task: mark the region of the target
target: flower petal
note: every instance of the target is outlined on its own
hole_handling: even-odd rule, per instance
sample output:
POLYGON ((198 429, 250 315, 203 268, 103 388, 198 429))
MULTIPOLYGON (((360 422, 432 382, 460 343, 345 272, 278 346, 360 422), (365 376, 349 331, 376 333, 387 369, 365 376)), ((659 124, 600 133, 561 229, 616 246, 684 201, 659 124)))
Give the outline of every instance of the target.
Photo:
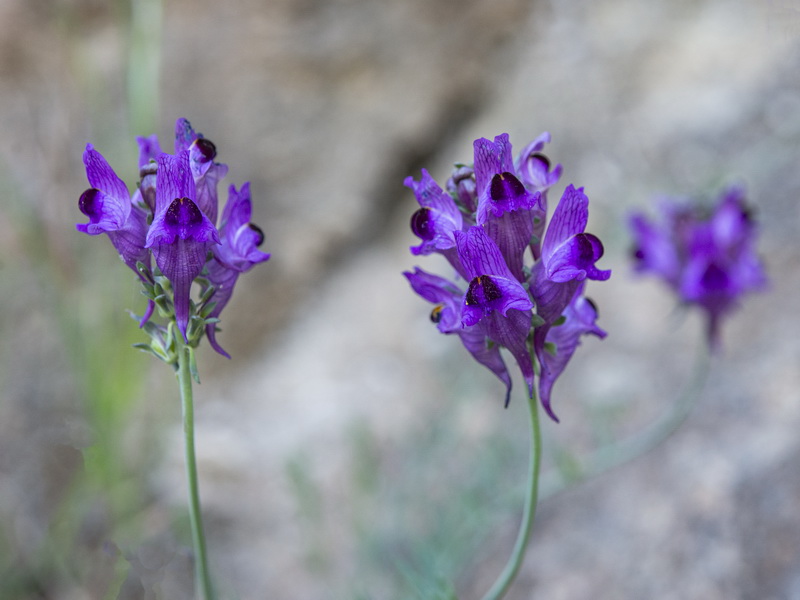
POLYGON ((127 212, 124 204, 100 190, 92 188, 85 191, 79 198, 79 210, 91 220, 86 224, 76 224, 76 229, 81 232, 93 235, 115 231, 122 228, 130 211, 130 201, 128 201, 127 212))
POLYGON ((551 408, 551 393, 553 385, 565 368, 580 343, 580 336, 587 334, 592 334, 602 338, 606 337, 606 332, 599 328, 595 323, 597 316, 596 308, 588 299, 582 296, 583 283, 576 290, 573 299, 564 311, 565 321, 560 325, 550 328, 546 336, 545 342, 555 348, 554 354, 547 350, 543 344, 536 346, 536 352, 541 368, 539 384, 540 399, 544 408, 550 417, 558 423, 558 419, 551 408))
POLYGON ((91 144, 87 144, 83 157, 87 178, 92 188, 100 190, 109 198, 119 204, 119 210, 124 214, 123 223, 130 211, 130 195, 124 182, 119 178, 106 160, 91 144))
POLYGON ((568 239, 576 234, 584 232, 588 221, 588 198, 583 192, 583 188, 576 188, 571 184, 566 188, 547 228, 542 247, 542 257, 545 262, 549 261, 553 253, 568 239))
POLYGON ((469 279, 482 275, 497 275, 510 280, 514 277, 507 265, 504 258, 497 245, 480 226, 472 226, 465 232, 458 231, 454 232, 459 258, 469 279))
POLYGON ((516 279, 486 275, 481 275, 472 279, 464 298, 464 304, 462 308, 462 322, 464 326, 473 325, 496 311, 505 317, 512 308, 521 311, 529 311, 534 307, 526 291, 516 279))
POLYGON ((148 165, 151 161, 155 161, 162 152, 157 137, 154 133, 153 135, 146 137, 137 137, 136 140, 139 147, 139 164, 140 168, 148 165))
POLYGON ((545 264, 548 278, 555 282, 561 283, 572 280, 582 280, 586 278, 597 280, 607 280, 611 274, 610 270, 601 271, 595 267, 595 262, 602 257, 604 250, 601 242, 595 235, 580 233, 569 238, 554 250, 545 264))
POLYGON ((504 405, 508 407, 512 386, 512 381, 504 361, 500 353, 500 346, 488 339, 481 327, 469 327, 458 331, 458 334, 464 346, 470 353, 476 361, 490 370, 506 385, 506 393, 504 405))
POLYGON ((160 154, 157 159, 156 204, 156 215, 164 211, 178 198, 185 198, 194 199, 196 195, 196 187, 191 173, 187 151, 183 151, 175 156, 164 153, 160 154))
POLYGON ((423 168, 421 178, 418 183, 411 177, 406 178, 403 184, 412 189, 421 208, 412 216, 411 223, 412 231, 423 241, 419 246, 411 247, 411 252, 416 255, 423 254, 427 255, 435 251, 447 250, 454 247, 455 243, 453 235, 454 231, 461 230, 463 222, 462 216, 452 197, 443 191, 427 171, 423 168))
POLYGON ((528 387, 528 391, 532 396, 534 377, 533 364, 528 344, 528 338, 531 327, 531 311, 509 310, 507 316, 503 317, 497 312, 491 314, 485 319, 479 325, 490 339, 509 350, 516 360, 528 387))
POLYGON ((438 328, 443 333, 461 332, 461 304, 463 297, 463 292, 457 285, 448 280, 415 267, 414 272, 403 272, 416 293, 426 300, 437 305, 431 316, 438 328))
POLYGON ((223 214, 223 222, 220 232, 221 245, 213 247, 214 257, 228 268, 241 272, 247 271, 255 265, 269 259, 270 254, 261 252, 258 248, 263 242, 264 238, 263 232, 256 226, 250 223, 251 210, 250 188, 249 183, 244 183, 238 193, 234 185, 230 186, 228 199, 223 214))
POLYGON ((157 243, 152 249, 157 265, 173 285, 173 297, 176 323, 185 340, 188 323, 191 285, 194 280, 201 272, 205 264, 209 245, 209 241, 198 241, 192 238, 182 238, 176 235, 173 243, 157 243))

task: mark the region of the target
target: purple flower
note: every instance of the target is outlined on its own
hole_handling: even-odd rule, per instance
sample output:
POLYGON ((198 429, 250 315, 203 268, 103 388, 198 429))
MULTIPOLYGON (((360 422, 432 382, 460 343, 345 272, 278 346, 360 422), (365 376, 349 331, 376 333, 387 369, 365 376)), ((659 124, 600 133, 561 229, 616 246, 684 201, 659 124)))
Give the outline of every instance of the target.
MULTIPOLYGON (((585 279, 606 280, 612 275, 610 270, 603 271, 596 268, 595 263, 603 254, 603 245, 595 235, 584 233, 588 220, 588 197, 583 193, 583 189, 569 185, 565 190, 549 224, 543 241, 541 258, 533 267, 531 279, 531 293, 537 305, 537 315, 544 321, 536 329, 534 335, 534 349, 543 371, 540 388, 544 382, 548 385, 543 389, 548 393, 542 395, 542 404, 553 419, 557 420, 550 407, 549 390, 559 373, 545 375, 552 361, 547 358, 546 344, 550 330, 576 296, 585 279)), ((565 365, 571 355, 561 355, 565 365)))
POLYGON ((478 324, 488 338, 509 350, 517 361, 531 392, 533 388, 534 372, 527 341, 531 328, 533 302, 524 288, 511 272, 498 247, 481 227, 473 226, 465 232, 455 233, 459 258, 469 281, 462 305, 462 325, 466 327, 478 324))
POLYGON ((156 159, 162 152, 156 135, 152 135, 147 137, 137 137, 136 140, 139 147, 139 164, 140 184, 134 195, 134 203, 148 207, 151 213, 155 213, 156 183, 156 174, 157 170, 156 159))
MULTIPOLYGON (((107 234, 123 262, 136 273, 139 278, 144 278, 135 265, 140 262, 149 267, 150 263, 150 253, 145 247, 147 224, 145 212, 133 203, 127 187, 114 171, 105 159, 91 144, 87 144, 83 156, 87 177, 92 187, 84 192, 79 199, 79 210, 90 219, 88 224, 75 224, 78 231, 91 235, 107 234)), ((151 317, 155 305, 151 300, 140 322, 140 327, 151 317)))
POLYGON ((76 225, 77 230, 90 235, 106 233, 123 261, 138 274, 136 267, 137 260, 149 265, 149 253, 144 246, 147 229, 145 213, 133 205, 125 183, 119 178, 104 158, 91 144, 87 144, 83 157, 88 181, 92 187, 84 192, 79 199, 79 208, 83 214, 89 217, 89 223, 76 225))
POLYGON ((713 210, 706 212, 693 202, 666 200, 661 207, 664 219, 661 225, 651 222, 641 214, 631 215, 630 225, 634 238, 634 257, 636 270, 640 272, 653 272, 667 282, 684 302, 699 305, 708 316, 707 335, 712 348, 718 348, 721 318, 736 307, 741 296, 748 291, 763 289, 767 282, 763 267, 755 252, 756 228, 746 204, 743 189, 732 186, 723 192, 713 210))
POLYGON ((89 223, 76 225, 78 230, 91 235, 107 234, 125 263, 138 274, 149 302, 148 308, 140 324, 154 341, 139 346, 171 364, 176 363, 168 339, 168 326, 147 322, 157 304, 163 314, 172 317, 185 342, 194 348, 200 343, 204 329, 215 351, 229 357, 215 340, 217 318, 229 301, 239 274, 270 257, 256 248, 264 241, 262 231, 250 223, 251 205, 249 184, 244 184, 239 191, 231 185, 220 231, 215 226, 218 210, 217 186, 219 181, 227 172, 227 166, 213 162, 217 152, 214 144, 195 131, 187 119, 178 119, 175 128, 175 155, 163 153, 156 136, 138 137, 140 182, 132 197, 125 185, 99 153, 89 143, 84 154, 87 176, 92 187, 81 195, 78 208, 89 218, 89 223), (198 301, 193 303, 191 296, 193 282, 201 275, 198 301), (151 253, 161 272, 151 273, 151 253))
POLYGON ((495 242, 504 256, 510 270, 519 281, 524 281, 525 277, 523 267, 525 250, 531 243, 533 234, 534 212, 542 216, 539 191, 532 192, 527 189, 516 173, 512 157, 512 148, 506 133, 495 137, 493 142, 483 137, 474 142, 475 170, 477 201, 476 223, 486 227, 486 232, 495 242))
POLYGON ((457 165, 446 183, 446 190, 456 201, 463 211, 473 216, 477 208, 477 196, 476 185, 473 166, 457 165))
POLYGON ((541 373, 539 383, 539 393, 542 404, 550 417, 559 422, 551 407, 550 397, 553 384, 561 374, 580 343, 580 336, 588 334, 592 334, 603 339, 607 334, 595 324, 598 314, 595 306, 590 300, 582 295, 585 281, 580 282, 572 299, 562 313, 563 321, 559 320, 548 330, 545 340, 543 352, 539 358, 541 366, 541 373))
POLYGON ((606 335, 594 323, 597 314, 582 294, 584 279, 605 280, 611 274, 594 266, 604 251, 599 239, 584 232, 588 218, 588 199, 581 189, 568 186, 546 232, 546 191, 560 179, 561 165, 551 168, 549 161, 541 152, 551 137, 546 132, 527 146, 514 162, 508 134, 498 135, 493 141, 483 138, 474 141, 474 166, 457 165, 443 192, 426 171, 418 184, 406 179, 423 208, 412 217, 412 229, 424 242, 411 250, 415 255, 439 252, 446 255, 467 288, 417 269, 405 274, 416 293, 438 306, 433 310, 442 333, 458 333, 467 349, 505 383, 510 393, 511 381, 498 349, 503 347, 512 352, 532 395, 534 387, 534 358, 541 366, 539 387, 545 409, 552 418, 557 420, 550 407, 550 389, 575 351, 581 334, 606 335), (526 255, 534 259, 531 266, 526 265, 526 255))
POLYGON ((516 168, 521 180, 528 190, 541 192, 538 205, 533 212, 533 226, 531 247, 534 259, 538 259, 541 254, 541 240, 543 236, 548 205, 547 198, 547 190, 558 182, 562 172, 562 167, 560 163, 551 169, 549 159, 542 153, 545 143, 549 143, 551 139, 549 132, 545 132, 523 149, 515 163, 516 168))
POLYGON ((443 191, 424 168, 419 183, 411 177, 405 178, 404 185, 413 190, 420 207, 411 217, 411 228, 413 233, 422 240, 419 246, 412 246, 409 250, 415 255, 426 255, 436 252, 443 254, 455 268, 460 268, 455 254, 455 243, 454 232, 462 229, 463 222, 461 213, 452 197, 443 191))
POLYGON ((213 162, 217 152, 215 144, 194 131, 189 121, 185 119, 180 119, 176 122, 175 151, 176 155, 185 150, 189 152, 189 162, 196 189, 196 203, 213 224, 217 222, 218 202, 217 187, 218 183, 227 173, 228 169, 226 165, 213 162))
POLYGON ((196 203, 196 189, 189 162, 189 151, 184 150, 176 156, 161 154, 157 159, 156 213, 147 235, 145 247, 151 248, 158 266, 172 284, 176 323, 185 340, 188 322, 191 284, 201 272, 206 262, 207 253, 212 245, 220 243, 219 235, 214 225, 196 203))
POLYGON ((430 317, 441 333, 458 335, 464 346, 478 362, 493 372, 507 387, 506 404, 510 397, 512 382, 505 364, 500 354, 500 347, 486 336, 482 328, 477 326, 466 327, 462 325, 462 307, 464 292, 455 284, 448 280, 426 272, 417 267, 413 272, 403 272, 416 293, 435 305, 430 317))
MULTIPOLYGON (((264 240, 263 232, 256 226, 250 222, 251 212, 250 183, 245 183, 238 192, 232 184, 229 189, 229 196, 222 217, 222 224, 219 232, 221 244, 212 247, 214 259, 208 262, 208 280, 216 288, 211 300, 216 303, 208 318, 217 318, 230 299, 239 274, 251 269, 254 265, 268 260, 270 255, 257 250, 264 240)), ((206 333, 210 343, 215 350, 222 355, 230 358, 229 354, 216 342, 216 324, 212 323, 206 326, 206 333)))

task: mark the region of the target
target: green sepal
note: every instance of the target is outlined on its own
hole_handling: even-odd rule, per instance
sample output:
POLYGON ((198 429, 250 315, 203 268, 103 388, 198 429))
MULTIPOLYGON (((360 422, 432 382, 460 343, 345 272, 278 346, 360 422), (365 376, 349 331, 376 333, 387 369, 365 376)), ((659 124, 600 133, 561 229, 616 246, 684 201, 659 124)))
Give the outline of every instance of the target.
POLYGON ((205 319, 213 311, 217 304, 216 302, 210 302, 203 306, 199 314, 199 316, 205 319))
POLYGON ((171 362, 177 365, 176 331, 176 326, 174 321, 171 320, 167 328, 167 334, 164 343, 165 349, 172 358, 171 362))
POLYGON ((141 283, 144 289, 140 292, 149 299, 154 300, 156 295, 154 286, 148 282, 142 281, 141 283))
POLYGON ((152 283, 154 280, 153 275, 149 267, 147 267, 142 261, 137 261, 135 265, 137 272, 141 274, 147 281, 152 283))
POLYGON ((557 345, 551 342, 545 342, 544 346, 544 350, 549 354, 555 357, 557 353, 557 345))
POLYGON ((534 329, 535 328, 539 327, 545 324, 545 320, 540 316, 536 314, 533 314, 531 320, 531 325, 534 329))
POLYGON ((204 305, 211 297, 216 291, 216 287, 214 286, 208 285, 204 290, 201 295, 199 299, 200 305, 204 305))
POLYGON ((187 331, 187 336, 188 344, 193 347, 196 347, 201 339, 204 331, 204 319, 197 315, 192 315, 189 320, 187 331))
POLYGON ((137 343, 132 345, 133 347, 143 352, 151 354, 160 360, 169 363, 169 359, 166 355, 162 353, 161 349, 145 343, 137 343))
POLYGON ((566 320, 566 316, 562 315, 553 323, 553 327, 559 326, 563 324, 566 320))

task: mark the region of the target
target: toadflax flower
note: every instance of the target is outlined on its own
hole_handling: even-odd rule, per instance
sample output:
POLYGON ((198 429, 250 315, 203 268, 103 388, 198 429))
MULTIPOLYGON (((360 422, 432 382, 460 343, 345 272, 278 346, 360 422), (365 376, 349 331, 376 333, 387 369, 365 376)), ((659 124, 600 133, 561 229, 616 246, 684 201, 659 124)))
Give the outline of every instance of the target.
POLYGON ((145 246, 152 249, 156 263, 173 285, 175 317, 177 325, 185 340, 189 317, 190 289, 194 279, 202 272, 211 245, 220 243, 219 233, 214 225, 198 206, 194 179, 190 170, 188 149, 175 156, 163 153, 157 159, 156 212, 148 233, 145 246))
POLYGON ((468 351, 507 385, 506 404, 510 396, 511 380, 499 349, 506 348, 515 359, 532 396, 536 377, 534 361, 538 362, 540 398, 549 416, 557 420, 550 406, 550 390, 579 344, 580 335, 592 334, 602 338, 606 335, 595 323, 597 313, 592 303, 583 296, 585 279, 606 280, 611 274, 594 266, 603 254, 603 245, 595 235, 584 233, 588 218, 588 199, 583 190, 568 186, 547 228, 547 190, 559 181, 562 170, 561 165, 552 166, 542 151, 551 138, 546 132, 528 145, 514 161, 508 134, 502 134, 491 140, 483 138, 474 141, 474 165, 457 165, 444 191, 424 169, 419 183, 410 178, 404 183, 413 190, 421 208, 411 218, 411 230, 422 242, 410 249, 414 255, 441 253, 456 271, 454 281, 418 269, 404 273, 416 293, 435 305, 432 318, 442 333, 459 335, 468 351))
POLYGON ((714 207, 709 212, 693 201, 664 200, 660 207, 663 219, 662 223, 653 223, 640 213, 632 214, 629 224, 634 238, 633 255, 637 272, 652 272, 664 280, 685 303, 698 305, 705 311, 707 318, 707 338, 712 349, 719 346, 721 318, 738 306, 740 297, 748 292, 766 288, 767 281, 762 264, 755 252, 756 228, 746 203, 743 188, 732 186, 723 191, 714 207))
MULTIPOLYGON (((251 269, 255 265, 269 259, 270 255, 256 249, 264 242, 264 235, 260 228, 250 222, 251 210, 250 188, 249 183, 245 183, 238 192, 232 184, 229 189, 229 196, 223 214, 222 225, 219 231, 222 244, 212 247, 213 257, 207 264, 209 282, 215 289, 212 299, 216 304, 208 317, 217 318, 230 299, 236 282, 240 274, 251 269)), ((217 352, 229 358, 228 354, 216 341, 216 325, 212 323, 206 326, 206 333, 210 343, 217 352)))
MULTIPOLYGON (((107 234, 122 259, 141 279, 150 303, 140 325, 145 326, 156 304, 171 318, 186 343, 196 346, 205 330, 214 349, 222 355, 229 357, 216 341, 216 324, 223 309, 229 301, 239 274, 268 259, 269 255, 255 249, 263 242, 263 233, 250 222, 251 204, 249 183, 244 183, 238 192, 232 185, 219 231, 216 226, 218 210, 217 183, 227 174, 228 166, 214 162, 217 146, 194 130, 187 119, 177 119, 175 130, 175 154, 163 153, 155 135, 138 138, 140 182, 132 197, 124 183, 90 143, 83 154, 90 187, 80 196, 79 208, 89 219, 89 223, 76 225, 78 230, 90 235, 107 234), (201 297, 196 304, 191 297, 194 280, 200 281, 201 297), (189 322, 198 318, 203 327, 195 327, 189 336, 189 322), (150 272, 153 258, 160 272, 150 272)), ((146 329, 154 340, 156 355, 170 361, 163 346, 170 339, 163 327, 147 324, 146 329)))

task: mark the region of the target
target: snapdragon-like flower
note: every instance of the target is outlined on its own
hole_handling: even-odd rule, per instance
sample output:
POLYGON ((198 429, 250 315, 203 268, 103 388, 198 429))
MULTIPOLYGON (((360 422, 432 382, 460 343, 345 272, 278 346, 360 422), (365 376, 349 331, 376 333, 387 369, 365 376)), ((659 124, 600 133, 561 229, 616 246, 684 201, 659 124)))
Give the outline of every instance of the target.
POLYGON ((417 267, 413 272, 404 273, 415 292, 422 297, 435 305, 430 315, 430 319, 442 333, 458 335, 464 346, 477 362, 485 366, 497 376, 506 386, 506 405, 509 401, 512 382, 506 366, 500 353, 500 346, 488 337, 481 326, 463 326, 462 321, 462 308, 465 296, 464 291, 451 281, 425 271, 417 267))
POLYGON ((541 259, 533 266, 531 280, 531 291, 537 306, 537 314, 543 321, 534 332, 534 349, 541 365, 540 394, 543 407, 553 419, 557 420, 550 404, 549 387, 543 387, 542 383, 556 378, 549 372, 551 361, 547 361, 545 346, 550 329, 562 315, 574 297, 584 279, 607 280, 611 274, 610 270, 600 270, 594 265, 604 253, 603 245, 595 235, 585 233, 588 217, 588 198, 582 189, 569 185, 565 190, 548 226, 541 249, 541 259))
POLYGON ((218 230, 197 204, 195 183, 189 165, 189 152, 185 150, 174 156, 163 153, 157 159, 156 213, 147 236, 146 247, 151 248, 157 265, 172 284, 176 323, 185 340, 189 317, 190 289, 195 278, 199 276, 205 265, 208 252, 212 244, 220 244, 218 230))
POLYGON ((637 272, 651 272, 662 278, 675 292, 683 302, 700 306, 707 314, 707 337, 712 349, 719 346, 721 318, 738 306, 740 297, 748 292, 766 288, 767 281, 762 264, 755 251, 756 227, 746 203, 743 188, 731 187, 722 192, 717 203, 710 211, 691 201, 664 200, 661 205, 663 223, 653 223, 640 213, 633 214, 630 219, 630 226, 634 239, 634 261, 637 272))
POLYGON ((426 170, 418 183, 409 177, 405 184, 413 189, 422 208, 412 218, 412 230, 423 242, 410 250, 416 255, 439 252, 448 258, 461 282, 455 282, 416 269, 405 274, 417 294, 436 305, 433 314, 442 333, 457 333, 472 356, 507 384, 507 402, 512 383, 498 348, 506 348, 514 357, 532 395, 535 381, 534 359, 540 368, 539 390, 544 408, 557 421, 550 406, 550 391, 585 334, 606 335, 595 324, 597 312, 582 293, 584 279, 606 280, 611 274, 594 266, 604 250, 598 237, 584 232, 588 218, 588 199, 581 189, 568 186, 545 234, 548 189, 558 181, 562 170, 560 164, 553 168, 542 150, 551 137, 546 133, 535 140, 514 160, 507 133, 490 140, 483 138, 474 141, 474 165, 457 165, 443 192, 426 170))
MULTIPOLYGON (((223 212, 222 225, 219 231, 221 244, 212 247, 214 259, 208 262, 208 280, 215 290, 211 300, 216 304, 208 316, 212 318, 218 317, 231 298, 232 292, 239 275, 249 270, 255 265, 269 259, 270 255, 257 250, 264 240, 264 235, 260 228, 250 222, 252 208, 249 183, 245 183, 238 192, 232 184, 229 189, 229 197, 223 212)), ((206 334, 213 348, 222 355, 231 358, 228 354, 216 341, 216 325, 212 323, 206 326, 206 334)))
MULTIPOLYGON (((123 262, 136 273, 138 277, 144 281, 144 277, 137 267, 137 263, 150 267, 150 254, 145 247, 147 228, 146 213, 130 195, 124 182, 119 178, 106 160, 91 144, 87 144, 83 157, 87 178, 92 187, 84 192, 79 199, 79 208, 83 214, 89 217, 89 224, 75 224, 78 231, 91 235, 107 234, 123 262)), ((140 321, 140 327, 149 320, 155 308, 154 302, 150 299, 146 310, 140 321)))
POLYGON ((78 230, 90 235, 107 234, 123 260, 140 278, 149 301, 147 310, 140 323, 151 336, 153 343, 145 348, 168 362, 176 360, 168 347, 172 336, 166 328, 147 322, 157 304, 164 316, 173 319, 185 343, 196 347, 205 329, 213 348, 222 355, 229 357, 216 341, 216 324, 223 309, 227 305, 239 274, 270 257, 255 248, 264 241, 262 232, 250 222, 251 205, 249 184, 245 183, 238 192, 232 185, 219 231, 216 226, 218 207, 217 189, 219 180, 228 172, 228 166, 214 162, 217 146, 194 130, 186 119, 178 119, 175 130, 175 155, 163 153, 155 135, 138 138, 140 183, 133 195, 100 154, 89 143, 84 154, 87 176, 92 187, 81 195, 78 208, 89 218, 89 223, 76 225, 78 230), (194 280, 200 283, 201 296, 196 303, 191 297, 194 280), (151 254, 160 272, 151 272, 151 254))

